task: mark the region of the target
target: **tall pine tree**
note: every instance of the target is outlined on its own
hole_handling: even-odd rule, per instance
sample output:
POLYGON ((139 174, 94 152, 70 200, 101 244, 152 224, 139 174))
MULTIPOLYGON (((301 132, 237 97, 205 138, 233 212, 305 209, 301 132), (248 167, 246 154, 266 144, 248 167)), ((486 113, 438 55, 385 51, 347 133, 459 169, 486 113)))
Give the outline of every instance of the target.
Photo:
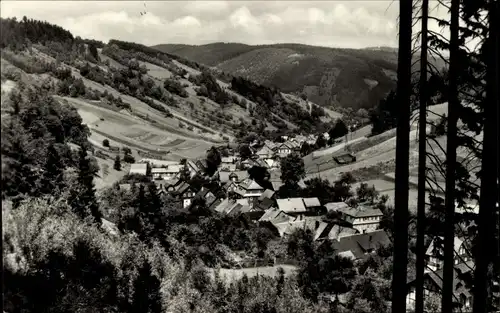
POLYGON ((60 192, 64 186, 64 179, 63 175, 64 171, 64 165, 60 156, 54 145, 49 145, 47 152, 47 158, 41 180, 41 193, 46 194, 52 194, 60 192))
POLYGON ((134 282, 134 289, 133 300, 129 312, 158 313, 163 312, 162 307, 160 289, 160 281, 157 277, 153 275, 151 265, 146 259, 140 269, 137 277, 134 282))
POLYGON ((88 159, 86 149, 82 147, 79 152, 78 171, 78 176, 77 180, 78 184, 72 191, 71 200, 71 205, 75 212, 82 218, 84 218, 90 215, 94 218, 95 222, 100 223, 101 221, 102 215, 99 209, 95 193, 93 179, 96 172, 91 166, 89 158, 88 159))

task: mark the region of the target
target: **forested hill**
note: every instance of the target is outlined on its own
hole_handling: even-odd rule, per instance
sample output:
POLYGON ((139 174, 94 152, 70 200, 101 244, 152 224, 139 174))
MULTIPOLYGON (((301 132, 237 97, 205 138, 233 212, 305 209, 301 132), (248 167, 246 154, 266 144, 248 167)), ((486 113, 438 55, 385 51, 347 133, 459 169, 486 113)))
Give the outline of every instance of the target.
MULTIPOLYGON (((346 49, 311 46, 299 44, 247 45, 238 43, 223 43, 219 42, 205 45, 160 44, 152 47, 161 51, 180 56, 198 63, 213 67, 231 75, 242 76, 258 83, 270 86, 275 86, 286 92, 299 94, 304 93, 312 102, 325 106, 347 107, 355 109, 363 108, 367 109, 372 108, 392 90, 395 86, 397 63, 397 49, 380 47, 376 48, 356 49, 346 49)), ((435 60, 441 67, 439 60, 435 60)))
POLYGON ((19 21, 12 19, 1 19, 2 35, 0 44, 2 48, 2 59, 29 74, 46 74, 58 80, 67 80, 61 88, 63 95, 83 96, 93 101, 99 101, 94 91, 98 83, 100 94, 106 89, 106 96, 115 108, 128 110, 133 113, 146 114, 162 125, 177 123, 172 129, 194 139, 200 133, 208 135, 206 139, 220 141, 242 136, 251 128, 261 137, 272 138, 291 132, 316 133, 327 131, 336 116, 334 112, 326 112, 320 107, 296 96, 282 94, 280 90, 253 83, 248 80, 240 80, 238 86, 231 84, 233 78, 195 62, 139 44, 113 39, 107 43, 76 37, 59 26, 26 18, 19 21), (247 87, 244 95, 240 94, 242 82, 247 87))

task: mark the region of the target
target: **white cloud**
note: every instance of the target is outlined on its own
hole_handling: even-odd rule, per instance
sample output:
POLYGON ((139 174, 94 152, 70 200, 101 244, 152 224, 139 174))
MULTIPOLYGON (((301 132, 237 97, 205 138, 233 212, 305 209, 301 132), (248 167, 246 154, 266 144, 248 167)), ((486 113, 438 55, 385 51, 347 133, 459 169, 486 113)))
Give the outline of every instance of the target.
POLYGON ((383 45, 394 46, 397 42, 397 21, 398 5, 390 1, 194 1, 186 2, 178 1, 146 2, 147 15, 139 15, 145 9, 142 1, 1 1, 1 17, 21 17, 25 15, 31 18, 46 20, 70 30, 74 35, 106 41, 112 38, 146 44, 173 43, 202 44, 216 41, 237 42, 252 44, 279 42, 295 42, 316 45, 359 48, 364 46, 383 45))

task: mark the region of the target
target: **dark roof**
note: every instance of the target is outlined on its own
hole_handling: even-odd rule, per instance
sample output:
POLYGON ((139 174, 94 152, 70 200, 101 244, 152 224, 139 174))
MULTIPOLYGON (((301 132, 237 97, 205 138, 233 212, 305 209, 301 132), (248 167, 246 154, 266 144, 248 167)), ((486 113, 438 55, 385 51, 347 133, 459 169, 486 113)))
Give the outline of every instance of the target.
MULTIPOLYGON (((453 287, 454 285, 453 292, 455 299, 458 303, 461 293, 467 297, 472 296, 469 289, 466 285, 467 285, 463 278, 463 275, 466 275, 472 272, 474 268, 474 264, 473 260, 468 262, 460 263, 454 266, 453 287)), ((432 271, 425 273, 425 278, 433 282, 436 287, 440 290, 442 289, 443 281, 443 268, 436 271, 432 271)), ((408 283, 411 284, 415 283, 415 280, 413 280, 408 283)))
POLYGON ((333 241, 333 246, 337 253, 342 252, 350 251, 354 254, 356 258, 361 259, 366 257, 365 253, 369 252, 369 250, 376 249, 381 246, 385 247, 390 244, 390 240, 387 234, 384 230, 378 230, 373 232, 355 235, 341 238, 333 241))
POLYGON ((191 188, 190 184, 184 181, 181 184, 177 185, 175 190, 174 193, 176 195, 181 195, 183 194, 191 188))
POLYGON ((267 198, 263 198, 265 199, 259 201, 255 206, 256 209, 265 211, 272 207, 274 204, 275 206, 275 201, 271 199, 267 198))

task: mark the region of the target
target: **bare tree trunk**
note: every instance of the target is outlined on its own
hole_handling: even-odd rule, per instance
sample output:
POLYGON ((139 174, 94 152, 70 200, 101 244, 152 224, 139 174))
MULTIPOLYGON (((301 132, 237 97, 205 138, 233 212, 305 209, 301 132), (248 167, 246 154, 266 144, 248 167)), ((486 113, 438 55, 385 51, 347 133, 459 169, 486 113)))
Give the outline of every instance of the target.
POLYGON ((480 200, 478 224, 478 235, 476 261, 476 267, 474 275, 474 294, 473 313, 485 313, 489 311, 492 303, 492 297, 489 293, 489 286, 488 267, 493 261, 494 253, 498 253, 494 247, 498 246, 495 242, 495 235, 496 205, 498 198, 498 160, 499 156, 498 137, 498 120, 500 103, 499 98, 499 60, 500 56, 499 43, 499 30, 500 6, 499 1, 491 1, 489 9, 489 36, 486 47, 487 51, 486 95, 487 99, 484 109, 485 122, 484 127, 482 163, 481 171, 480 200))
POLYGON ((424 279, 425 257, 425 247, 424 243, 425 237, 425 206, 426 162, 426 123, 427 103, 428 99, 427 92, 427 64, 428 42, 427 38, 428 34, 428 0, 422 0, 421 39, 420 79, 419 98, 419 121, 418 126, 419 132, 418 136, 419 144, 419 158, 418 181, 417 226, 417 239, 416 248, 417 252, 416 259, 416 292, 415 313, 424 313, 424 279))
POLYGON ((445 212, 444 247, 443 284, 442 297, 442 313, 448 313, 453 312, 453 295, 454 249, 454 229, 455 225, 454 221, 455 207, 455 189, 457 145, 457 123, 459 106, 458 91, 459 47, 459 12, 460 0, 451 0, 450 40, 449 85, 448 120, 446 162, 447 162, 446 171, 445 212))
POLYGON ((400 313, 406 311, 406 294, 408 251, 408 194, 409 184, 408 180, 409 172, 409 159, 410 103, 411 69, 412 15, 412 0, 400 0, 400 9, 399 22, 400 26, 399 37, 398 69, 397 76, 397 96, 399 105, 396 146, 395 192, 394 233, 394 250, 392 292, 392 313, 400 313))

